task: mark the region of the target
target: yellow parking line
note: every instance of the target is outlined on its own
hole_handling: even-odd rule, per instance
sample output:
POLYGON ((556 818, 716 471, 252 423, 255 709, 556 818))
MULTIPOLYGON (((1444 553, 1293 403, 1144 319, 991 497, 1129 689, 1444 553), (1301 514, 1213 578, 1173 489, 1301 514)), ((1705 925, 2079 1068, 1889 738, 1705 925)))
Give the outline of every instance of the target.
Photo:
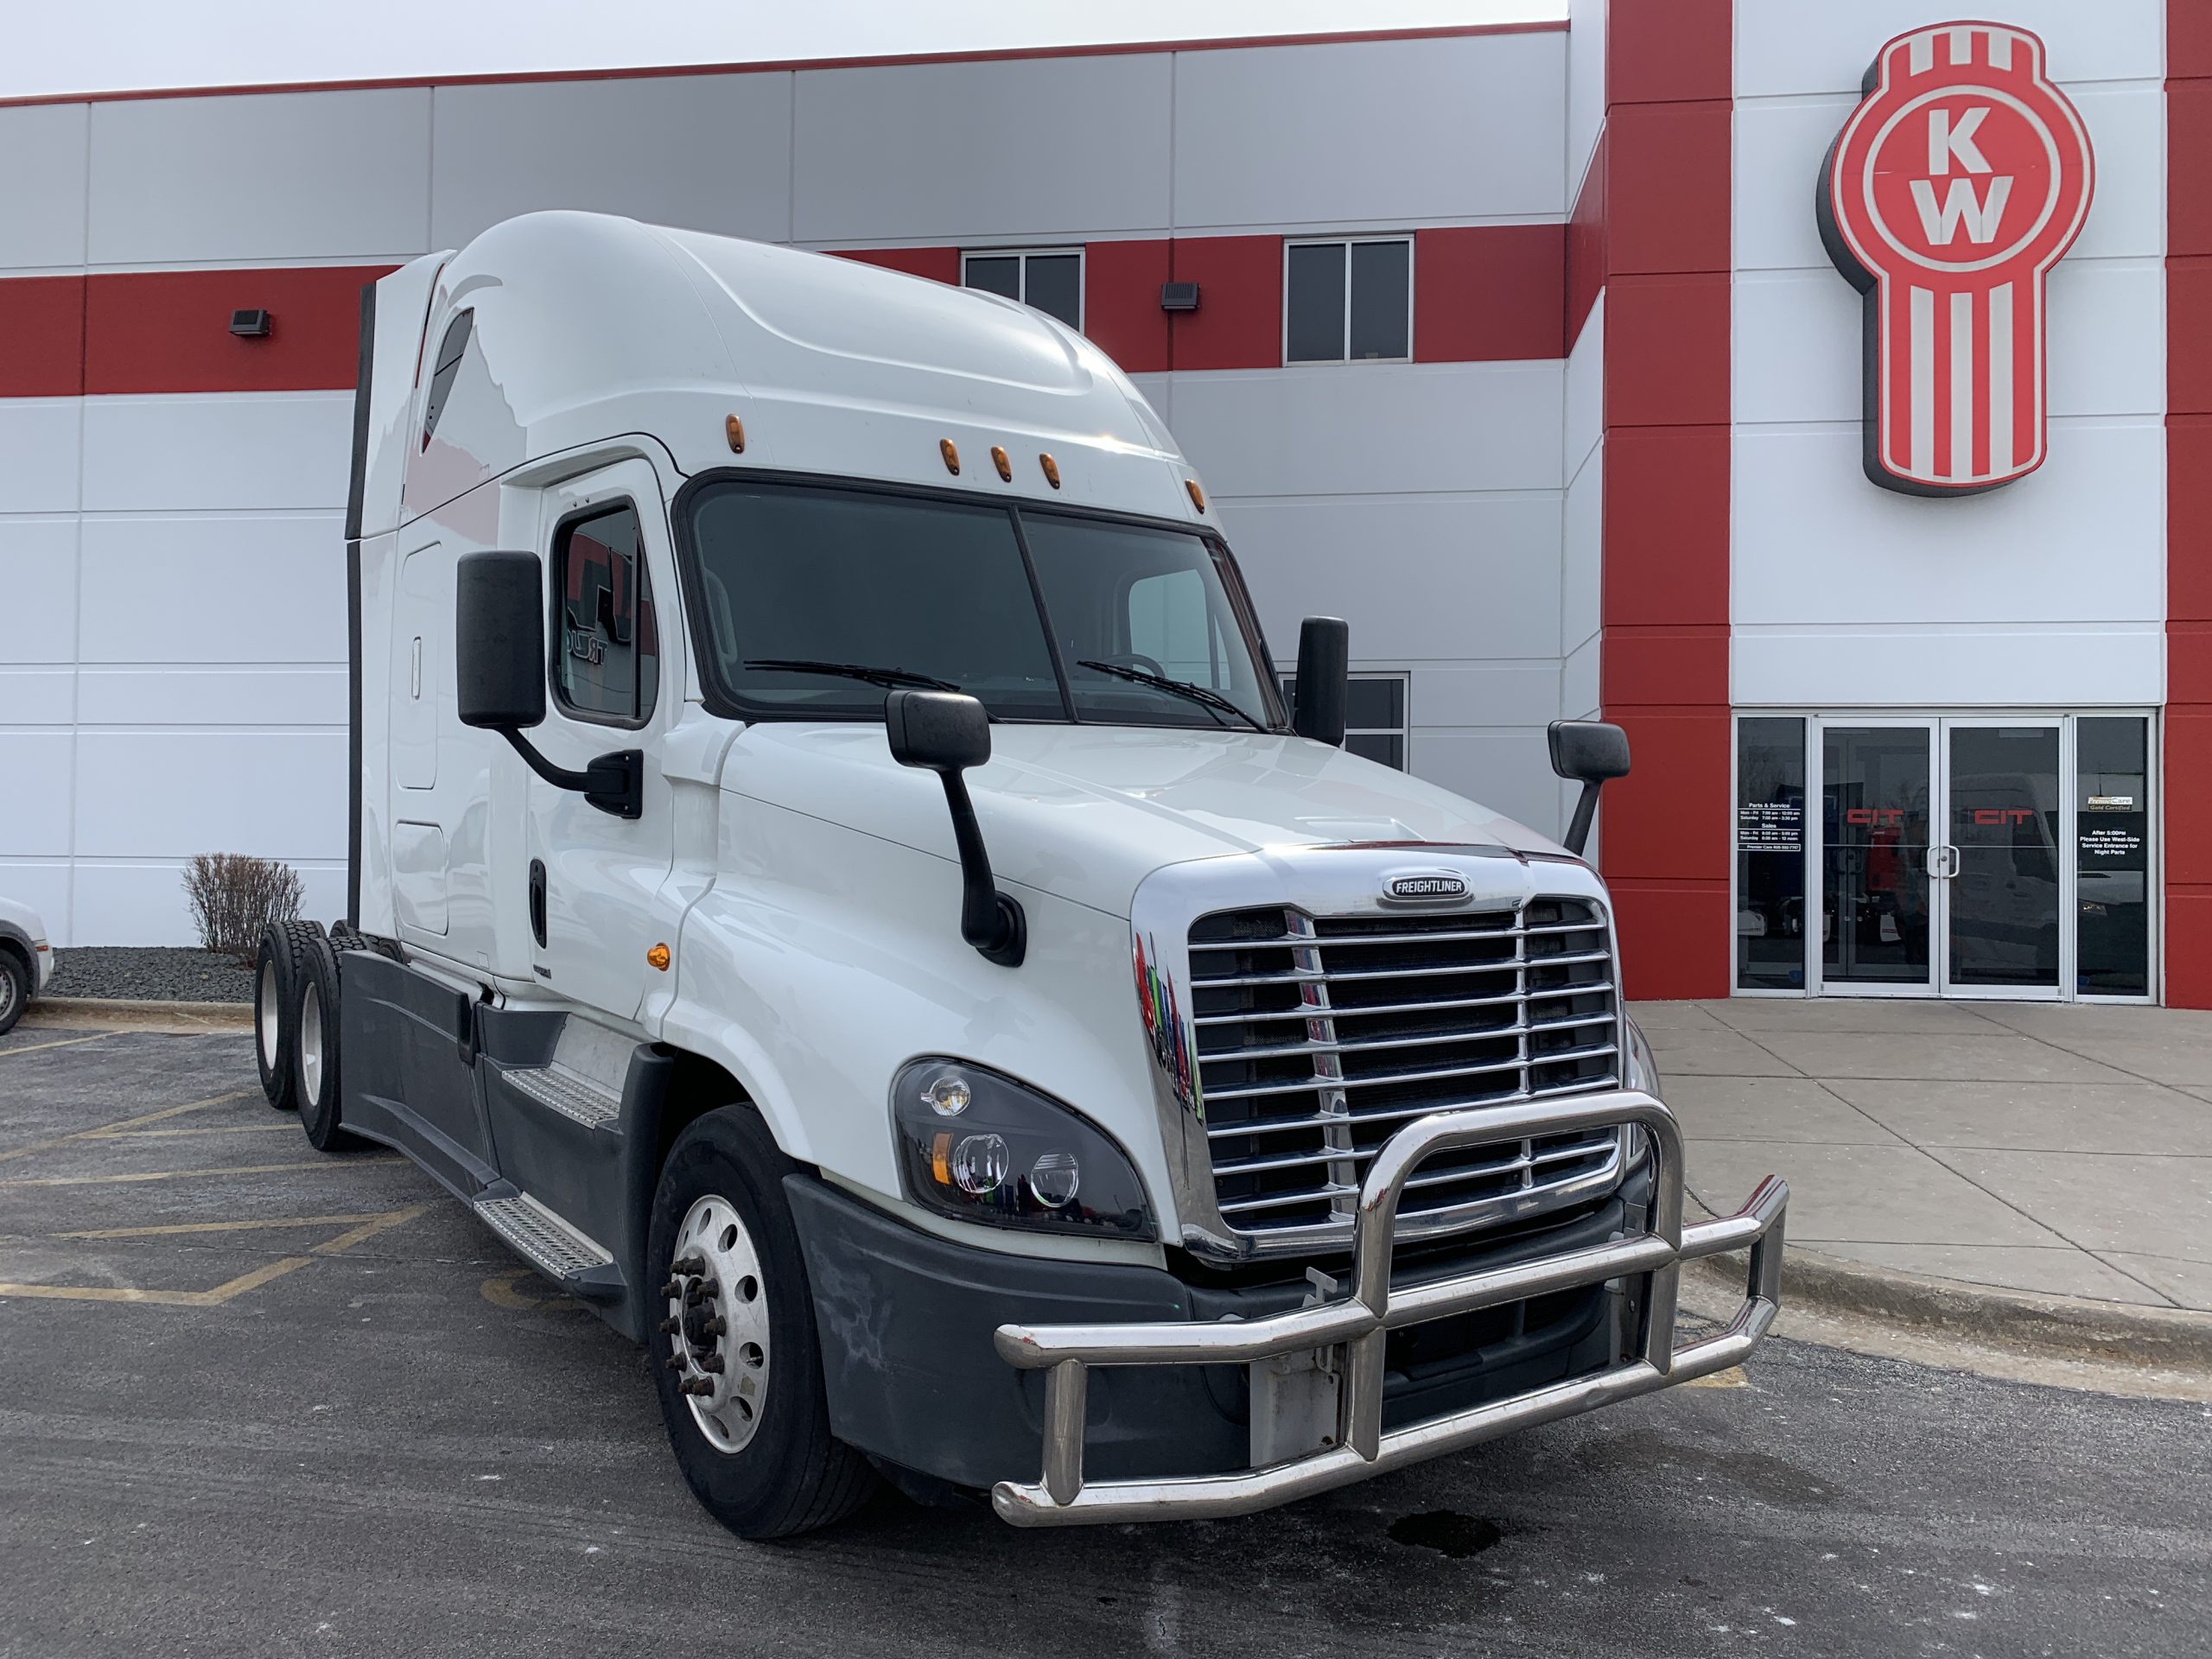
POLYGON ((289 1119, 278 1121, 239 1124, 227 1124, 190 1128, 127 1130, 118 1129, 82 1132, 77 1138, 80 1140, 99 1140, 188 1137, 243 1133, 297 1132, 297 1124, 289 1119))
POLYGON ((0 1188, 69 1186, 84 1185, 137 1183, 205 1177, 340 1168, 393 1164, 405 1161, 397 1156, 348 1158, 343 1166, 332 1161, 297 1162, 82 1176, 31 1178, 14 1178, 0 1181, 0 1188))
POLYGON ((0 1163, 64 1146, 78 1141, 160 1121, 242 1098, 257 1091, 240 1090, 200 1100, 189 1102, 0 1152, 0 1163))
POLYGON ((101 1032, 87 1036, 0 1049, 0 1058, 96 1041, 114 1033, 107 1032, 101 1032))
POLYGON ((361 1224, 315 1248, 314 1254, 320 1255, 335 1255, 383 1232, 420 1216, 429 1206, 418 1205, 404 1210, 362 1218, 361 1224))
MULTIPOLYGON (((260 1266, 212 1288, 200 1291, 154 1291, 125 1287, 79 1287, 0 1282, 0 1297, 195 1307, 218 1306, 314 1262, 316 1258, 338 1255, 370 1237, 422 1215, 429 1205, 417 1206, 358 1218, 361 1224, 315 1248, 313 1254, 286 1257, 260 1266)), ((357 1219, 356 1217, 288 1218, 288 1222, 198 1224, 206 1228, 286 1224, 357 1219)), ((187 1230, 186 1226, 137 1230, 115 1230, 121 1234, 187 1230)))
POLYGON ((407 1217, 398 1212, 296 1217, 229 1221, 184 1223, 60 1232, 50 1236, 66 1239, 106 1239, 200 1234, 326 1225, 346 1225, 407 1217))

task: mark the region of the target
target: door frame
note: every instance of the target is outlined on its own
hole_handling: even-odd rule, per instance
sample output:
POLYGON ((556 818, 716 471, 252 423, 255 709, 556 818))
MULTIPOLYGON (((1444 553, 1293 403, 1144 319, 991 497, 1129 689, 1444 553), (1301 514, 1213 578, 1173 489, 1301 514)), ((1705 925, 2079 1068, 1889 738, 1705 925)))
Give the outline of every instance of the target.
POLYGON ((2161 1004, 2164 996, 2164 846, 2162 834, 2164 744, 2160 709, 2146 706, 1989 709, 1953 707, 1926 711, 1800 707, 1738 707, 1732 711, 1729 752, 1729 996, 1752 998, 1873 997, 1910 1000, 2054 1001, 2144 1006, 2161 1004), (1947 987, 1948 955, 1949 892, 1931 891, 1930 982, 1925 986, 1893 987, 1825 983, 1819 933, 1808 925, 1813 915, 1824 915, 1825 821, 1818 808, 1825 789, 1823 733, 1827 727, 1923 728, 1930 732, 1931 820, 1948 827, 1950 785, 1947 734, 1955 726, 2053 725, 2060 734, 2060 983, 2055 991, 2011 987, 1947 987), (2147 990, 2132 996, 2079 991, 2077 721, 2086 718, 2137 718, 2145 721, 2145 818, 2152 830, 2146 873, 2147 990), (1805 721, 1805 823, 1802 880, 1806 911, 1802 988, 1737 985, 1737 919, 1739 913, 1741 862, 1736 821, 1740 798, 1741 720, 1795 718, 1805 721))

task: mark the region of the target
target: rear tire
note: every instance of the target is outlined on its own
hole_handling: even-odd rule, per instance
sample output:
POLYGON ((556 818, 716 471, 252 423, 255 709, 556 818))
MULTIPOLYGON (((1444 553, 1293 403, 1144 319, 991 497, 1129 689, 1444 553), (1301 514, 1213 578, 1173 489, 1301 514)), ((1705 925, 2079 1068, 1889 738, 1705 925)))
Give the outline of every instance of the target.
POLYGON ((33 980, 25 963, 11 950, 0 949, 0 1035, 4 1035, 15 1027, 30 1000, 33 980))
POLYGON ((831 1435, 810 1288, 780 1179, 792 1168, 751 1109, 733 1106, 708 1113, 684 1128, 662 1170, 650 1224, 647 1259, 654 1286, 680 1285, 675 1296, 647 1291, 654 1333, 647 1340, 664 1424, 683 1478, 702 1505, 734 1534, 751 1541, 785 1537, 828 1526, 847 1516, 876 1489, 877 1477, 861 1455, 831 1435), (679 1321, 676 1332, 659 1330, 664 1318, 679 1321))
POLYGON ((257 956, 254 1012, 257 1071, 266 1100, 274 1109, 289 1110, 297 1108, 296 1058, 299 988, 308 952, 321 935, 319 924, 293 920, 264 924, 257 956))
POLYGON ((360 1143, 340 1126, 340 977, 335 954, 319 931, 307 951, 300 976, 294 1035, 295 1064, 292 1068, 302 1126, 312 1146, 323 1152, 337 1152, 360 1143))

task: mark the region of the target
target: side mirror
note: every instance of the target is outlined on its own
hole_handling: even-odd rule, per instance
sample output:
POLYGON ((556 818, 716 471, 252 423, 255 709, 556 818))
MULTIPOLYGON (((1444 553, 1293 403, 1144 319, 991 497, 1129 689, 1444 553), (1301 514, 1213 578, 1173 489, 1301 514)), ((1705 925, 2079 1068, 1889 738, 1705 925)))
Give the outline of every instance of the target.
POLYGON ((497 550, 463 556, 455 567, 455 650, 457 713, 464 726, 499 732, 541 779, 557 788, 584 794, 588 804, 614 816, 633 820, 642 816, 643 751, 619 750, 594 758, 582 772, 555 766, 521 734, 545 720, 547 666, 542 564, 535 552, 497 550))
POLYGON ((497 730, 529 728, 543 723, 546 710, 546 664, 542 565, 536 553, 505 550, 469 554, 458 560, 455 573, 456 688, 459 718, 467 727, 497 730))
POLYGON ((1580 855, 1586 844, 1603 783, 1628 775, 1631 767, 1627 734, 1618 725, 1598 721, 1554 721, 1548 733, 1553 770, 1560 777, 1584 785, 1563 842, 1568 851, 1580 855))
POLYGON ((991 746, 988 714, 977 698, 961 693, 901 689, 890 691, 885 703, 887 736, 893 759, 902 765, 939 773, 954 829, 963 877, 962 935, 986 959, 1007 967, 1020 966, 1026 955, 1026 916, 1019 902, 997 888, 963 772, 989 760, 991 746))
POLYGON ((1308 617, 1301 624, 1292 727, 1299 735, 1340 747, 1345 734, 1348 696, 1348 625, 1339 618, 1308 617))

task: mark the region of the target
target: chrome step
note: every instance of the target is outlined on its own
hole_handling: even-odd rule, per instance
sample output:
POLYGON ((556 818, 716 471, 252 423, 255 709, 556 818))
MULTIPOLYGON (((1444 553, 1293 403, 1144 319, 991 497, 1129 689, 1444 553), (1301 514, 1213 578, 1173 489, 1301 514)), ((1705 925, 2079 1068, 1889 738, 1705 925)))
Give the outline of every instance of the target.
POLYGON ((612 1254, 565 1222, 544 1205, 525 1193, 510 1197, 477 1200, 473 1206, 477 1214, 509 1244, 541 1271, 556 1279, 564 1279, 612 1262, 612 1254))
POLYGON ((601 1128, 615 1122, 620 1116, 620 1096, 596 1082, 556 1064, 545 1066, 508 1071, 504 1074, 507 1083, 520 1093, 551 1110, 588 1128, 601 1128))

